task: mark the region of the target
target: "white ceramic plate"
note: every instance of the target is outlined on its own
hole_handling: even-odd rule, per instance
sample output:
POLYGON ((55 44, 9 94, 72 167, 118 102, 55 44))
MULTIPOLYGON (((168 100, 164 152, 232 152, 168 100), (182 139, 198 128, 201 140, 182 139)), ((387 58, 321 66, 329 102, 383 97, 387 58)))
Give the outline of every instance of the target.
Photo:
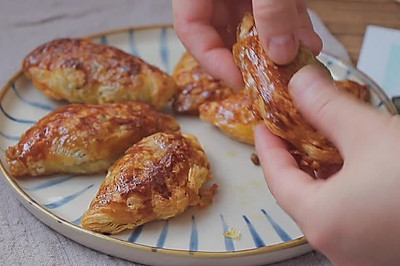
MULTIPOLYGON (((249 158, 255 150, 250 146, 233 141, 221 133, 214 127, 193 117, 177 117, 183 132, 196 135, 207 153, 215 179, 213 181, 220 186, 213 204, 202 211, 193 207, 180 216, 168 220, 149 223, 134 230, 129 230, 115 236, 107 236, 87 231, 81 228, 80 219, 97 191, 105 175, 83 176, 62 175, 16 180, 11 177, 4 162, 4 153, 7 148, 17 142, 21 134, 49 112, 62 104, 49 99, 33 87, 32 83, 18 72, 3 88, 0 95, 0 153, 1 165, 6 179, 24 206, 43 222, 55 230, 76 241, 99 251, 129 260, 147 264, 176 265, 240 265, 263 264, 290 258, 307 252, 311 250, 302 233, 294 222, 277 204, 268 190, 260 167, 253 164, 249 158), (231 227, 241 232, 240 238, 233 240, 222 235, 231 227)), ((129 53, 136 55, 170 73, 184 52, 183 47, 172 28, 167 26, 121 30, 90 37, 96 42, 115 46, 129 53)), ((320 60, 326 64, 336 79, 351 79, 367 84, 372 93, 372 103, 385 112, 395 113, 391 103, 377 85, 351 66, 329 55, 321 55, 320 60)))

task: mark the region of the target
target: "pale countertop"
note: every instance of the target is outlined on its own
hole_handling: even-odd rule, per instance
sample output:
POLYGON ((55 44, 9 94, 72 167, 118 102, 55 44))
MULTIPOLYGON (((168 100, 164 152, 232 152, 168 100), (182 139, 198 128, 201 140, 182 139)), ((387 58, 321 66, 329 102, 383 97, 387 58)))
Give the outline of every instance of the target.
MULTIPOLYGON (((32 0, 28 1, 18 0, 9 1, 0 0, 0 30, 2 34, 0 41, 1 58, 0 63, 0 83, 2 87, 12 75, 19 70, 22 59, 31 50, 38 45, 48 40, 60 37, 75 37, 119 28, 143 25, 172 23, 172 16, 170 0, 118 0, 114 1, 104 0, 88 0, 84 1, 72 0, 32 0)), ((0 239, 0 256, 2 265, 139 265, 94 251, 73 241, 54 231, 45 225, 28 212, 17 200, 13 193, 12 189, 3 178, 0 178, 0 239)), ((321 254, 317 252, 312 252, 298 258, 276 264, 274 265, 330 265, 329 261, 321 254)))

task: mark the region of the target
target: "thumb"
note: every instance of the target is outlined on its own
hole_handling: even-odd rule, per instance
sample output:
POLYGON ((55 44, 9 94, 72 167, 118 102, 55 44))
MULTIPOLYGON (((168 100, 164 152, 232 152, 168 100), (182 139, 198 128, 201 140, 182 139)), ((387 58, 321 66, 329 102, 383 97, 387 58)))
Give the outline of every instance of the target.
POLYGON ((285 211, 297 221, 300 222, 307 204, 308 199, 314 195, 320 184, 324 182, 323 180, 314 180, 311 176, 299 169, 298 164, 288 150, 287 144, 281 139, 270 132, 265 125, 260 125, 255 128, 255 143, 256 148, 268 187, 278 203, 285 211))
POLYGON ((294 75, 289 84, 289 89, 295 105, 306 120, 329 139, 341 152, 343 156, 354 150, 356 144, 363 145, 360 140, 361 134, 366 135, 377 128, 376 122, 382 121, 381 117, 383 114, 364 103, 337 90, 333 82, 325 73, 313 66, 306 66, 294 75))

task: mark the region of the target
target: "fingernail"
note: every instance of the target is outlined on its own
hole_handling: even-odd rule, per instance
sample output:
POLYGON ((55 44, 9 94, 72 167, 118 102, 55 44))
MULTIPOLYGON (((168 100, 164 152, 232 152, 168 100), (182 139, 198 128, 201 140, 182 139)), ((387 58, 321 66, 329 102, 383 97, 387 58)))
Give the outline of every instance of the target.
POLYGON ((285 35, 275 36, 269 39, 267 47, 268 48, 267 52, 272 61, 273 61, 278 64, 287 64, 291 62, 295 57, 297 52, 297 47, 294 35, 292 34, 287 34, 285 35))

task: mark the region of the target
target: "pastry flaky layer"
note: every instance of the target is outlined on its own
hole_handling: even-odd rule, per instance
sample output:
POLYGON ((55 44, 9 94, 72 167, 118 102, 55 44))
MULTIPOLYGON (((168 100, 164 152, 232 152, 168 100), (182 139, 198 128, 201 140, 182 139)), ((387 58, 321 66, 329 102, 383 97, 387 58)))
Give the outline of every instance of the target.
POLYGON ((96 196, 83 216, 81 225, 86 229, 97 232, 114 234, 127 229, 132 229, 150 221, 166 219, 180 214, 190 206, 205 206, 212 202, 214 192, 217 186, 205 187, 205 183, 212 178, 208 161, 204 152, 195 136, 174 132, 176 133, 157 133, 141 140, 126 151, 125 155, 118 160, 110 169, 96 196))
MULTIPOLYGON (((254 127, 264 122, 261 116, 258 112, 246 91, 243 90, 233 94, 227 98, 222 100, 203 103, 199 109, 199 117, 203 120, 215 125, 218 128, 226 135, 238 141, 252 145, 255 143, 254 136, 254 127)), ((336 88, 340 91, 351 94, 354 97, 365 102, 369 102, 370 98, 370 94, 368 89, 365 85, 361 85, 356 82, 349 80, 342 80, 340 81, 335 81, 336 88)), ((299 152, 294 152, 295 156, 299 152)))
POLYGON ((200 65, 189 53, 185 53, 177 65, 174 71, 173 76, 179 88, 179 93, 176 94, 173 103, 173 110, 177 113, 197 115, 199 112, 199 106, 205 102, 221 100, 226 98, 233 93, 233 89, 228 86, 222 81, 213 77, 204 70, 200 65))
POLYGON ((254 126, 264 122, 262 118, 254 107, 250 98, 244 91, 236 93, 223 100, 204 103, 200 107, 200 119, 212 123, 226 135, 234 139, 247 144, 254 145, 254 126))
POLYGON ((281 137, 294 145, 300 155, 300 163, 311 167, 312 169, 317 170, 326 165, 337 164, 342 164, 342 157, 336 148, 321 133, 316 130, 308 123, 304 119, 297 110, 288 91, 288 84, 294 73, 307 64, 312 64, 328 71, 313 55, 308 49, 301 45, 297 56, 293 62, 285 66, 279 66, 273 63, 267 56, 261 45, 255 25, 253 17, 248 13, 244 18, 238 30, 238 40, 233 49, 235 60, 241 71, 245 82, 246 88, 252 99, 256 108, 262 117, 266 125, 272 133, 281 137))
POLYGON ((367 87, 356 82, 349 80, 342 80, 338 81, 335 81, 336 88, 340 91, 347 93, 348 93, 353 96, 362 101, 369 103, 371 98, 370 93, 367 87))
POLYGON ((19 142, 14 146, 8 148, 6 152, 6 158, 11 174, 15 177, 27 175, 33 176, 60 173, 88 174, 106 171, 131 145, 145 137, 160 131, 173 132, 180 128, 173 116, 162 114, 147 104, 139 102, 128 102, 99 105, 93 105, 73 104, 61 107, 50 113, 23 134, 19 142))
POLYGON ((72 103, 81 103, 98 104, 129 101, 139 101, 148 103, 161 110, 176 93, 177 87, 172 77, 137 57, 133 56, 113 47, 93 43, 85 39, 58 39, 46 43, 33 50, 24 60, 22 66, 23 71, 28 78, 32 79, 33 84, 47 96, 59 100, 66 100, 72 103))

